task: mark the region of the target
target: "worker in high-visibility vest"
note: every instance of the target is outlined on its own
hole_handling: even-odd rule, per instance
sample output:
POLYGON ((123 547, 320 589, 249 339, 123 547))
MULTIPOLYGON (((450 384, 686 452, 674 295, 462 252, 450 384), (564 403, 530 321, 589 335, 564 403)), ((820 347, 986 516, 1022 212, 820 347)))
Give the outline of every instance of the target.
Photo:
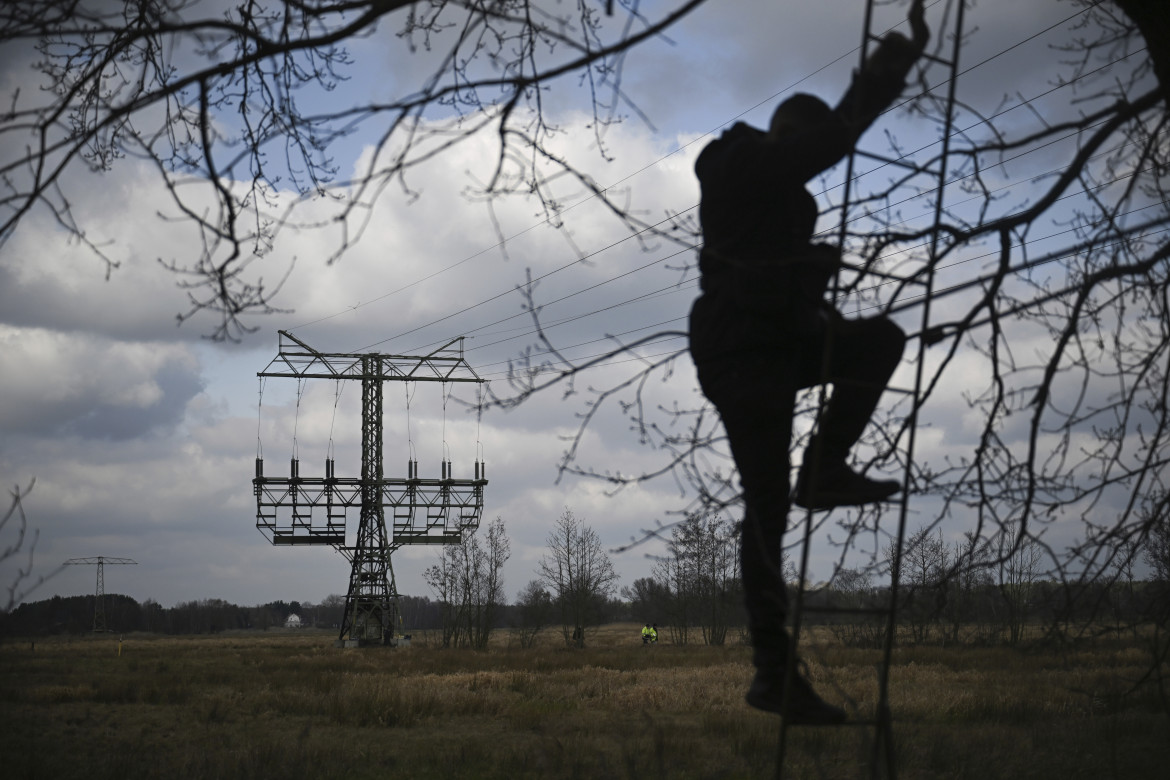
POLYGON ((652 630, 650 624, 648 623, 644 625, 644 626, 641 632, 643 644, 649 644, 651 641, 652 630))

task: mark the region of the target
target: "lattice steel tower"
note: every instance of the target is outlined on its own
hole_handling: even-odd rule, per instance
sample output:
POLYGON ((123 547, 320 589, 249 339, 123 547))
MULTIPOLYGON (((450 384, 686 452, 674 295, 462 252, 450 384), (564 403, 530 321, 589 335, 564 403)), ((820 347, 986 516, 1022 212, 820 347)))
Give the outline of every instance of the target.
POLYGON ((127 558, 120 558, 101 556, 71 559, 64 562, 65 565, 97 565, 93 632, 108 632, 104 598, 104 565, 108 564, 125 565, 136 565, 137 561, 127 558))
POLYGON ((256 457, 254 492, 257 502, 256 526, 276 545, 331 545, 348 557, 352 565, 339 641, 340 645, 394 644, 397 598, 390 557, 393 551, 404 544, 444 544, 461 542, 465 531, 474 531, 479 525, 487 481, 483 462, 476 460, 473 479, 454 479, 450 460, 442 460, 440 479, 419 479, 417 461, 409 459, 407 478, 385 478, 383 471, 382 401, 384 381, 484 383, 463 358, 461 337, 426 355, 320 353, 284 331, 279 331, 278 354, 258 376, 362 381, 362 453, 360 479, 337 477, 332 458, 326 458, 324 478, 299 476, 299 458, 291 459, 289 477, 265 477, 262 457, 256 457), (346 510, 357 506, 360 512, 353 546, 346 543, 346 510), (386 508, 391 510, 392 525, 386 525, 386 508))

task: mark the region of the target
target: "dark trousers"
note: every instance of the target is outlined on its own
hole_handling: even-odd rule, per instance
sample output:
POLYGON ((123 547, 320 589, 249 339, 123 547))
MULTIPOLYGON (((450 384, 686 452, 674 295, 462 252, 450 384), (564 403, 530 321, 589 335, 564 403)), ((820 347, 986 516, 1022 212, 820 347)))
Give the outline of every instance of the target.
POLYGON ((789 456, 796 391, 828 380, 834 388, 809 451, 820 453, 820 463, 842 462, 860 437, 902 355, 906 336, 891 320, 881 317, 846 321, 832 310, 824 310, 817 327, 805 329, 789 343, 772 349, 730 355, 704 339, 701 331, 705 318, 701 298, 691 316, 691 342, 701 388, 720 414, 740 476, 746 510, 740 538, 741 571, 746 609, 758 667, 783 659, 787 640, 784 625, 787 612, 786 590, 781 567, 781 548, 790 507, 789 456))

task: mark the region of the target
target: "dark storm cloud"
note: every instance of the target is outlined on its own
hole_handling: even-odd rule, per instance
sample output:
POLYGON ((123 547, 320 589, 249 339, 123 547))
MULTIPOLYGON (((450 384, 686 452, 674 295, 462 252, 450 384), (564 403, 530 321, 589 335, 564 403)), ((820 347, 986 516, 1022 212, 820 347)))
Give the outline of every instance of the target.
MULTIPOLYGON (((126 385, 118 390, 118 368, 109 366, 95 375, 80 362, 41 378, 44 391, 34 395, 23 394, 18 414, 3 414, 3 429, 11 434, 72 435, 87 439, 126 441, 171 430, 182 421, 191 400, 203 391, 205 384, 198 367, 187 361, 173 358, 164 360, 151 375, 135 374, 126 385)), ((116 363, 120 356, 96 349, 89 357, 94 360, 116 363)))
POLYGON ((185 365, 169 362, 162 366, 154 376, 154 381, 160 391, 159 399, 147 405, 131 407, 122 405, 98 404, 85 410, 71 420, 63 421, 63 430, 91 439, 127 440, 172 429, 182 421, 190 401, 204 389, 204 381, 198 372, 185 365))

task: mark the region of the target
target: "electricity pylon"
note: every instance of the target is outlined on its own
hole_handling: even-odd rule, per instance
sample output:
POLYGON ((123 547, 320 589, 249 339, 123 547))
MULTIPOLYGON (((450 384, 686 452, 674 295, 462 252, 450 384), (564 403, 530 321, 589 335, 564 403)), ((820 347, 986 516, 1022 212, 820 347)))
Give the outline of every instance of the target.
POLYGON ((138 563, 132 559, 101 556, 77 558, 64 561, 65 565, 97 565, 94 621, 93 632, 104 632, 108 630, 106 618, 104 599, 104 565, 108 564, 127 565, 134 565, 138 563))
POLYGON ((398 606, 390 554, 401 545, 461 543, 464 532, 478 528, 483 505, 483 490, 487 482, 482 462, 476 460, 473 479, 454 479, 450 461, 443 461, 440 479, 419 479, 416 460, 408 460, 407 478, 384 478, 382 448, 382 383, 389 381, 432 382, 484 382, 464 360, 460 338, 424 356, 321 353, 284 331, 279 331, 278 354, 258 376, 306 379, 360 380, 362 384, 362 447, 361 478, 336 477, 333 458, 326 458, 324 477, 300 477, 299 458, 291 459, 289 477, 266 477, 262 457, 257 457, 253 483, 257 504, 256 526, 276 545, 331 545, 347 556, 352 565, 344 616, 338 640, 340 645, 392 644, 398 606), (346 511, 355 506, 360 510, 354 545, 346 544, 346 511), (392 510, 392 524, 387 528, 385 508, 392 510))

